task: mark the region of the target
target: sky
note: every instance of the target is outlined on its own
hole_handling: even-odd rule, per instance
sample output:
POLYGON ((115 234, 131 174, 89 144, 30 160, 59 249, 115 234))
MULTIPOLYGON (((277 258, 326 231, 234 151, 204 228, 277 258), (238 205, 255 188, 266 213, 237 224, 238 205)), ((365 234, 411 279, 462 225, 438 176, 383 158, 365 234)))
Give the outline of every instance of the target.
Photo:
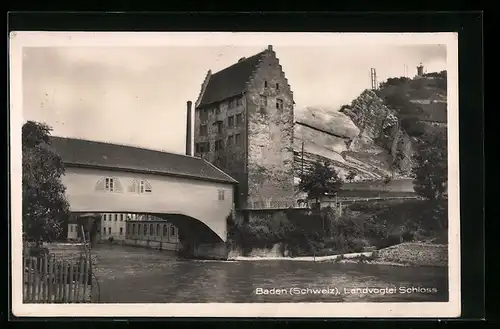
MULTIPOLYGON (((23 47, 22 74, 23 119, 45 122, 54 129, 52 135, 101 141, 161 150, 176 153, 183 153, 185 148, 186 104, 187 100, 196 101, 204 78, 209 68, 214 73, 237 62, 240 57, 248 57, 267 48, 267 41, 264 37, 260 46, 253 43, 249 46, 241 45, 187 46, 89 46, 79 47, 49 46, 23 47)), ((296 104, 295 111, 299 112, 306 107, 317 107, 337 109, 342 105, 349 103, 365 89, 370 87, 370 68, 376 68, 379 83, 390 77, 405 76, 405 64, 410 78, 416 74, 416 67, 421 61, 428 72, 446 70, 446 46, 438 44, 381 45, 372 43, 368 45, 357 44, 314 46, 273 45, 293 92, 296 104)))

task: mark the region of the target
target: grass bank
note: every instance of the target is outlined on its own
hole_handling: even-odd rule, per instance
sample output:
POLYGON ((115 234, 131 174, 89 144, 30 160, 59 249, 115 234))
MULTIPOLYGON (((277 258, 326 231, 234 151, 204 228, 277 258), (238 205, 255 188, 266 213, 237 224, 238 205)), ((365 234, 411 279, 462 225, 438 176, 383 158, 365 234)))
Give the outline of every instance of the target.
MULTIPOLYGON (((336 216, 335 212, 329 208, 324 209, 319 212, 306 214, 293 211, 278 212, 268 219, 263 219, 241 224, 228 221, 228 245, 231 250, 236 250, 238 255, 246 257, 260 256, 283 257, 301 257, 306 256, 317 257, 364 252, 375 249, 377 250, 408 242, 421 242, 447 244, 447 219, 446 204, 442 202, 433 202, 425 200, 390 200, 371 203, 355 203, 348 207, 341 216, 336 216)), ((409 253, 403 253, 400 258, 409 257, 409 253)), ((404 263, 402 259, 393 260, 404 263)), ((388 255, 386 261, 390 262, 388 255)))

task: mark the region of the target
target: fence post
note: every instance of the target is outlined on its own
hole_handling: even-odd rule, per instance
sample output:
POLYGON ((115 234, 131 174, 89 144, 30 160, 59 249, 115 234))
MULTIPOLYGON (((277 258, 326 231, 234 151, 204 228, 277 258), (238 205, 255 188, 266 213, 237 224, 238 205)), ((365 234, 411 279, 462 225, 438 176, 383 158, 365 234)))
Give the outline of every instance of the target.
POLYGON ((26 281, 25 280, 26 288, 25 301, 29 302, 30 300, 31 293, 30 293, 31 273, 31 259, 27 254, 26 259, 26 265, 25 269, 26 281))
POLYGON ((56 288, 57 292, 56 298, 57 302, 61 302, 63 299, 63 285, 62 287, 63 281, 63 270, 64 272, 63 260, 61 260, 61 261, 57 263, 57 284, 56 288))
POLYGON ((23 251, 23 273, 22 277, 23 287, 23 294, 22 292, 23 299, 23 303, 26 302, 26 297, 27 291, 26 287, 27 279, 26 275, 27 261, 23 251))
POLYGON ((43 272, 44 274, 43 278, 44 278, 43 282, 44 286, 43 293, 43 298, 46 304, 50 302, 49 297, 49 275, 50 275, 48 263, 48 256, 50 255, 44 254, 43 265, 43 272))
POLYGON ((49 281, 49 288, 48 292, 49 296, 49 303, 52 303, 55 298, 54 293, 54 288, 55 274, 54 265, 55 257, 56 256, 52 255, 51 256, 49 259, 49 274, 50 272, 49 281))
POLYGON ((37 300, 38 302, 42 302, 43 295, 42 291, 43 287, 43 258, 39 257, 36 258, 37 262, 37 267, 38 271, 37 276, 37 289, 38 287, 37 300))
POLYGON ((31 278, 30 282, 31 288, 31 302, 33 302, 35 301, 36 291, 36 258, 32 257, 31 260, 31 270, 30 268, 31 278))
POLYGON ((62 281, 63 287, 62 285, 63 291, 63 298, 62 302, 67 302, 68 282, 68 266, 67 261, 63 259, 62 263, 63 265, 63 283, 62 281))
POLYGON ((86 301, 86 295, 88 280, 88 272, 89 268, 88 263, 87 261, 89 257, 86 256, 84 260, 84 267, 83 280, 84 284, 83 285, 83 297, 85 303, 86 301))
POLYGON ((82 289, 83 273, 84 258, 82 254, 80 257, 79 266, 78 284, 77 297, 77 301, 80 302, 81 300, 80 294, 81 296, 80 290, 82 289))
POLYGON ((74 267, 72 263, 70 262, 68 262, 70 267, 69 270, 69 285, 68 302, 72 302, 73 283, 74 269, 74 267))

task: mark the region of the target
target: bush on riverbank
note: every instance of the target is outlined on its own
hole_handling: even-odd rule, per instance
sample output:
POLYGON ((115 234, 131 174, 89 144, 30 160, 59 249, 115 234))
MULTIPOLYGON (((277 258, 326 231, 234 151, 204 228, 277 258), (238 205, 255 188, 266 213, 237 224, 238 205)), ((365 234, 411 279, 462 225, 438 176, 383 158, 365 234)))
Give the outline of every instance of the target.
POLYGON ((228 222, 228 245, 231 250, 240 250, 243 256, 247 256, 254 250, 270 250, 278 246, 281 255, 295 256, 340 254, 356 252, 361 252, 372 246, 378 249, 387 247, 405 242, 420 241, 431 241, 435 243, 447 243, 447 217, 445 204, 422 200, 413 200, 402 202, 383 202, 367 204, 363 203, 350 205, 340 217, 330 208, 323 209, 319 212, 308 213, 293 211, 279 212, 267 219, 257 219, 247 223, 236 224, 229 217, 228 222))

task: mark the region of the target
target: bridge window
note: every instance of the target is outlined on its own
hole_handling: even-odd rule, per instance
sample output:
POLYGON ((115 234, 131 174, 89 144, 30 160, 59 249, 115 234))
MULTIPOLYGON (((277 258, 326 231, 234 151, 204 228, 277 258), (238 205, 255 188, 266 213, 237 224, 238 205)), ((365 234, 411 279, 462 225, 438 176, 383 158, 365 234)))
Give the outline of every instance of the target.
POLYGON ((222 189, 218 190, 218 200, 224 200, 224 191, 225 190, 222 189))
POLYGON ((108 234, 111 235, 111 227, 108 227, 108 234))
POLYGON ((148 181, 144 180, 134 180, 129 187, 128 191, 132 193, 150 193, 152 192, 152 188, 150 183, 148 181))
POLYGON ((96 190, 102 191, 115 192, 122 192, 122 186, 118 179, 115 177, 104 177, 99 180, 96 185, 96 190))
POLYGON ((118 214, 114 214, 114 219, 116 222, 118 218, 118 214))
POLYGON ((135 236, 136 232, 136 228, 135 224, 136 223, 132 224, 132 234, 134 234, 135 236))
POLYGON ((164 225, 163 228, 163 236, 166 237, 168 236, 168 225, 164 225))
POLYGON ((170 229, 171 237, 177 236, 176 235, 176 228, 175 226, 171 226, 171 231, 170 229))
POLYGON ((156 233, 157 236, 161 236, 160 224, 157 224, 157 228, 156 233))
POLYGON ((106 221, 107 216, 105 213, 103 216, 102 214, 103 221, 106 221))
POLYGON ((114 191, 114 179, 112 178, 106 178, 105 181, 105 189, 109 191, 114 191))
POLYGON ((120 233, 118 234, 122 235, 123 233, 123 227, 120 227, 120 233))
POLYGON ((154 225, 152 224, 150 224, 150 235, 152 236, 156 235, 154 233, 154 225))
POLYGON ((147 235, 148 233, 148 226, 146 223, 144 226, 144 235, 147 235))

